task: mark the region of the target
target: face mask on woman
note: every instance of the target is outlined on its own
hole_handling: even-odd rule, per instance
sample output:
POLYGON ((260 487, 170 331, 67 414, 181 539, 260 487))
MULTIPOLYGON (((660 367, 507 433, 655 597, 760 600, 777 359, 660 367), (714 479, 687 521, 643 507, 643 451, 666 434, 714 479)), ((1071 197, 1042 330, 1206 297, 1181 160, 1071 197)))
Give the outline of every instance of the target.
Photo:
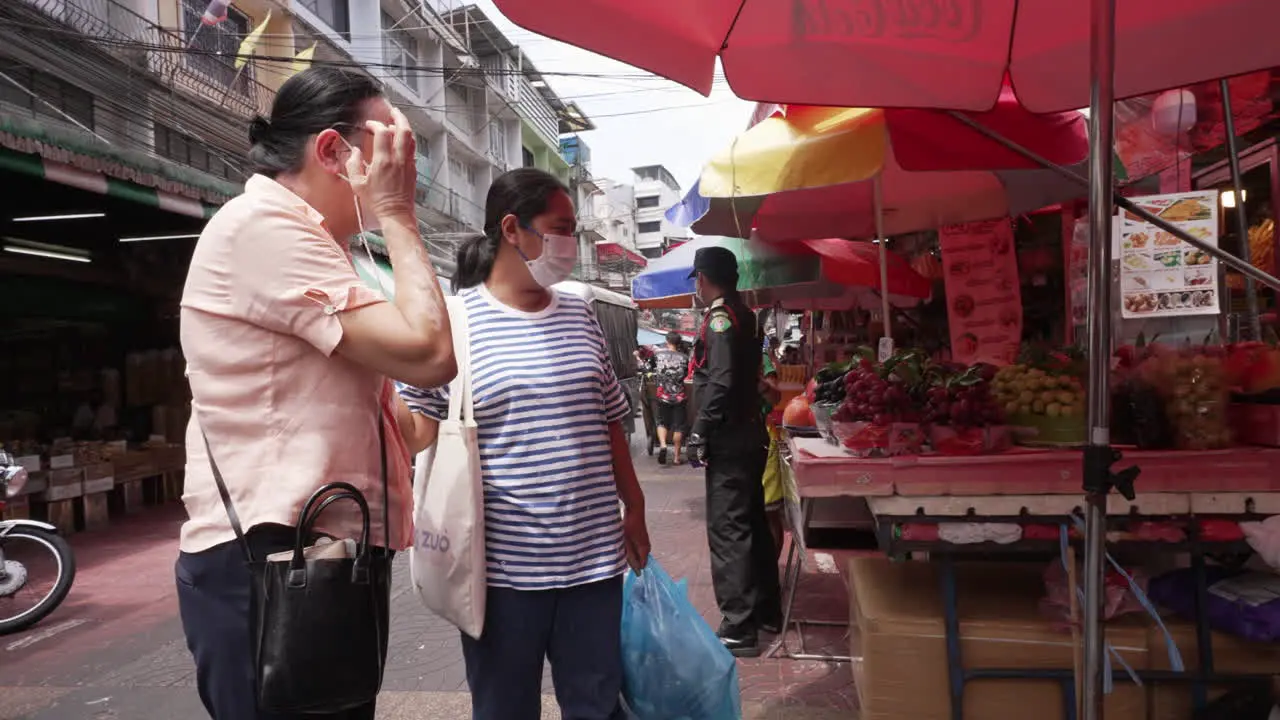
POLYGON ((524 260, 534 281, 544 288, 548 288, 571 277, 574 268, 578 259, 577 240, 574 236, 544 234, 527 227, 528 231, 538 236, 543 242, 542 252, 537 258, 531 259, 517 245, 516 249, 524 260))

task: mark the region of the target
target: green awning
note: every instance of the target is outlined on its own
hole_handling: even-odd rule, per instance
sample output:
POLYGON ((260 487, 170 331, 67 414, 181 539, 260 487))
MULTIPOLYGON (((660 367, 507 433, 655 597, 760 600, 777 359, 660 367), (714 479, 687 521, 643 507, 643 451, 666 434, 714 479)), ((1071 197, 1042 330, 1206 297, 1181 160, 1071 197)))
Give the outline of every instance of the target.
POLYGON ((241 192, 240 186, 174 162, 150 155, 145 152, 111 145, 83 131, 64 127, 59 124, 0 112, 0 168, 41 178, 89 191, 142 203, 171 212, 198 218, 208 218, 222 203, 241 192))

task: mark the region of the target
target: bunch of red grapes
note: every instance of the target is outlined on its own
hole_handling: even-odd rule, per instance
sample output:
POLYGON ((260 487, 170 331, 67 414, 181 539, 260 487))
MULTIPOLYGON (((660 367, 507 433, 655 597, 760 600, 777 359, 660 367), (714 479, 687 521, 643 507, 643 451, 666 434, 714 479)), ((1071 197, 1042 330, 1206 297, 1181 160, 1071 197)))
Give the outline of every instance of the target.
POLYGON ((918 404, 914 402, 906 386, 898 380, 882 378, 870 362, 864 361, 860 365, 853 367, 845 377, 846 399, 833 419, 842 422, 870 422, 876 425, 889 425, 895 422, 919 422, 918 404))
POLYGON ((995 396, 991 391, 989 382, 985 380, 969 385, 936 386, 929 389, 923 413, 923 421, 941 425, 948 425, 955 428, 970 428, 983 427, 1002 424, 1004 418, 1003 411, 995 396))

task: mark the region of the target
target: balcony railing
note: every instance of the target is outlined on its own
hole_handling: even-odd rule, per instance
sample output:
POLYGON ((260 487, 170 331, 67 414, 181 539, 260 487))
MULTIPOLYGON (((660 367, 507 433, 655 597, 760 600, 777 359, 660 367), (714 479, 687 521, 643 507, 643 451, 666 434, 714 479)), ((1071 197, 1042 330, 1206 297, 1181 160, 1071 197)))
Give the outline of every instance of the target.
POLYGON ((456 191, 426 182, 422 182, 421 177, 416 190, 416 199, 419 205, 433 210, 457 221, 470 230, 481 231, 484 223, 484 212, 482 207, 456 191))
POLYGON ((559 121, 551 107, 526 77, 520 77, 520 94, 518 104, 519 111, 533 126, 549 146, 559 153, 559 121))
POLYGON ((223 72, 231 65, 218 55, 198 55, 188 52, 189 39, 161 27, 113 0, 17 0, 55 21, 67 25, 92 41, 104 53, 128 65, 148 70, 163 82, 225 109, 244 119, 269 108, 275 93, 252 78, 252 68, 238 74, 233 70, 223 72))

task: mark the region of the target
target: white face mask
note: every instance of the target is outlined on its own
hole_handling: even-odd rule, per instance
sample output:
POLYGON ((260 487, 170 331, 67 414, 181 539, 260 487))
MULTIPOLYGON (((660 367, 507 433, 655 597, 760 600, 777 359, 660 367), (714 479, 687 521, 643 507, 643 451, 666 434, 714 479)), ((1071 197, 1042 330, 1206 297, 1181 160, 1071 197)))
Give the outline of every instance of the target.
POLYGON ((524 259, 532 277, 541 287, 548 288, 570 278, 578 259, 577 239, 572 236, 544 234, 530 228, 525 228, 543 240, 542 253, 531 261, 517 245, 517 250, 524 259))

